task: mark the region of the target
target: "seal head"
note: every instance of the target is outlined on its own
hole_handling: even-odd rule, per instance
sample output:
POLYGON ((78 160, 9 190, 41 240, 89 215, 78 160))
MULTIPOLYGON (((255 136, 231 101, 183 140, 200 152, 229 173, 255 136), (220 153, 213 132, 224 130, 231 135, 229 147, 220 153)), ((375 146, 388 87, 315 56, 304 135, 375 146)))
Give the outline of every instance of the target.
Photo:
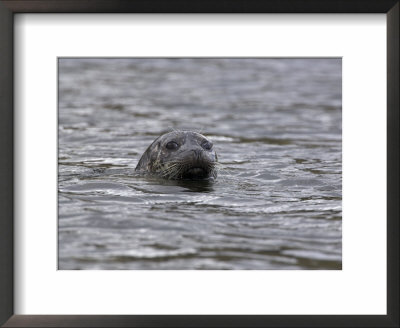
POLYGON ((217 166, 217 155, 214 149, 212 142, 204 136, 198 133, 190 131, 173 131, 160 136, 149 146, 140 159, 135 171, 152 174, 168 179, 187 179, 191 180, 208 179, 215 179, 217 176, 216 164, 217 166))

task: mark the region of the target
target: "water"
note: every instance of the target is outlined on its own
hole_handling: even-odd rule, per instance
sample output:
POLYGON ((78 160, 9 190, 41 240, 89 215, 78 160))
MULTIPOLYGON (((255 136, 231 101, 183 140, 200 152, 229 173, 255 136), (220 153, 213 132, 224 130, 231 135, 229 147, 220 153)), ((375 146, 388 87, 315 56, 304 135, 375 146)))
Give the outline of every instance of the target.
POLYGON ((341 59, 143 59, 59 59, 59 218, 58 223, 59 269, 342 269, 342 190, 341 59), (172 181, 135 175, 134 169, 142 153, 157 136, 173 129, 188 129, 203 133, 213 141, 222 167, 216 182, 172 181))

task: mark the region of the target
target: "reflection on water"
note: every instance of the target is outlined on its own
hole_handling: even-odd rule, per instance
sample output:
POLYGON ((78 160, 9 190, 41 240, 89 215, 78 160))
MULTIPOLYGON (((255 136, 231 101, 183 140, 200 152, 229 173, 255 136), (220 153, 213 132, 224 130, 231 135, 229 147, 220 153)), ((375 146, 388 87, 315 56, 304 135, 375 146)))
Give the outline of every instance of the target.
POLYGON ((340 59, 59 59, 59 269, 341 269, 342 246, 341 63, 340 59), (203 133, 213 141, 222 166, 217 181, 171 181, 136 175, 134 169, 142 153, 157 136, 173 129, 188 129, 203 133))

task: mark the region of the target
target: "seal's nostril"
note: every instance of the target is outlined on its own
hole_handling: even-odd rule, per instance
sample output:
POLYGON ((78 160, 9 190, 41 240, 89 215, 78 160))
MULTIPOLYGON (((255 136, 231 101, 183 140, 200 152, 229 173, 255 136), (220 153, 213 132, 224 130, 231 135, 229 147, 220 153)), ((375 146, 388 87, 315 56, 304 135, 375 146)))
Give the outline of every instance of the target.
POLYGON ((207 140, 202 143, 202 147, 207 150, 211 150, 213 146, 213 144, 207 140))

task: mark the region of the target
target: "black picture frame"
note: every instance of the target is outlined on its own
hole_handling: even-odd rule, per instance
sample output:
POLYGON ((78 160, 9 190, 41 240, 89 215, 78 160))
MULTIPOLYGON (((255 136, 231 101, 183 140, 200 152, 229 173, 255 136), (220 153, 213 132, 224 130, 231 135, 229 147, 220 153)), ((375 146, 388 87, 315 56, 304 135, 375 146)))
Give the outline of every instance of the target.
POLYGON ((399 131, 399 0, 228 0, 208 0, 196 1, 174 0, 91 0, 87 1, 71 0, 30 0, 26 1, 14 0, 0 0, 0 190, 0 323, 5 327, 154 327, 158 326, 185 327, 240 327, 399 327, 399 167, 400 136, 399 131), (18 13, 385 13, 387 18, 387 315, 254 315, 250 316, 200 315, 74 315, 14 315, 13 225, 14 217, 14 166, 13 157, 14 153, 13 72, 13 40, 14 16, 18 13))

